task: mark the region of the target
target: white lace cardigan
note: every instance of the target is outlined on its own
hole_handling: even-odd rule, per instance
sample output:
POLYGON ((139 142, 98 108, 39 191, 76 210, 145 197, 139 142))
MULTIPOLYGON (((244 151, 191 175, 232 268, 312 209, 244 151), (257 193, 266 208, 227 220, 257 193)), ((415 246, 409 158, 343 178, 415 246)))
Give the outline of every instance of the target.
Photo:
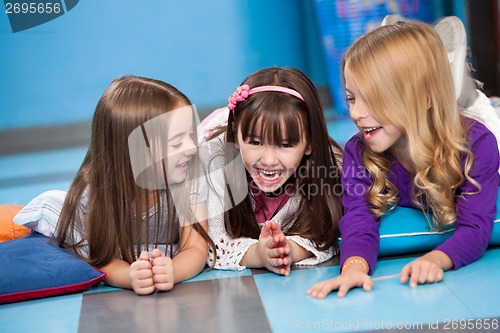
MULTIPOLYGON (((222 171, 225 163, 223 154, 224 136, 223 134, 204 143, 205 148, 202 160, 207 162, 206 168, 210 175, 208 182, 208 187, 207 208, 209 226, 208 230, 210 236, 216 245, 217 257, 214 268, 225 270, 245 270, 245 266, 240 265, 241 260, 252 244, 258 243, 258 239, 244 237, 236 238, 232 238, 226 231, 224 221, 223 205, 224 205, 225 184, 224 175, 222 171)), ((288 240, 291 240, 313 254, 312 256, 301 261, 294 263, 294 265, 314 265, 331 259, 336 253, 337 249, 333 246, 325 251, 318 251, 311 240, 300 236, 292 235, 294 236, 286 236, 288 240)), ((280 226, 286 217, 297 212, 301 198, 299 194, 290 197, 287 202, 275 215, 272 220, 280 226)), ((207 264, 212 265, 214 258, 214 254, 210 251, 207 264)), ((200 141, 204 141, 207 130, 203 127, 203 133, 200 137, 200 141)), ((342 153, 335 151, 337 157, 342 153)), ((246 183, 246 179, 242 180, 246 183)))

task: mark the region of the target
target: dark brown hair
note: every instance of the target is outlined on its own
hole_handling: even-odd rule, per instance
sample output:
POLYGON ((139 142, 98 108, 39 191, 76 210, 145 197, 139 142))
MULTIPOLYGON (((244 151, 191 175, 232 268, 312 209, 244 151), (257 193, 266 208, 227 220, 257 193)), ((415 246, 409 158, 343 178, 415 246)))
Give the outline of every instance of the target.
MULTIPOLYGON (((238 128, 244 140, 258 133, 265 143, 280 146, 284 138, 291 146, 304 140, 312 149, 312 153, 303 157, 297 170, 306 170, 305 175, 296 173, 291 180, 302 197, 298 211, 284 218, 282 225, 283 232, 287 235, 298 235, 312 240, 318 250, 325 250, 333 245, 339 235, 338 222, 343 213, 340 194, 335 194, 335 189, 340 189, 340 170, 337 164, 337 157, 343 150, 329 137, 323 112, 317 91, 314 85, 304 73, 294 68, 271 67, 257 71, 245 79, 242 84, 247 84, 251 88, 268 85, 273 85, 290 88, 301 94, 304 100, 285 93, 275 92, 260 92, 252 94, 245 100, 237 104, 234 112, 230 112, 226 133, 226 143, 236 143, 238 128), (318 195, 311 195, 308 191, 312 188, 322 190, 318 195), (318 167, 325 171, 322 175, 312 169, 318 167)), ((224 217, 226 229, 232 237, 244 237, 259 238, 260 228, 255 221, 250 192, 243 201, 232 209, 226 212, 224 217)), ((227 156, 234 150, 226 149, 226 161, 234 160, 235 156, 227 156)))

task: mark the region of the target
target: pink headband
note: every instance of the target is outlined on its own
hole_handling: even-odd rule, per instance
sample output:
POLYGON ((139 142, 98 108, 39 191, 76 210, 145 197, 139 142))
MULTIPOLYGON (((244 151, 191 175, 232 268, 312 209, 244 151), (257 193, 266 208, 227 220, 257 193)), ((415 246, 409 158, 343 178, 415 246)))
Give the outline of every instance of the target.
POLYGON ((271 91, 276 92, 281 92, 289 94, 298 98, 304 101, 302 95, 298 92, 292 89, 280 86, 275 86, 271 85, 261 86, 250 89, 250 86, 246 85, 239 86, 233 94, 231 94, 228 100, 228 108, 233 111, 238 103, 245 100, 250 95, 254 93, 261 92, 271 91))

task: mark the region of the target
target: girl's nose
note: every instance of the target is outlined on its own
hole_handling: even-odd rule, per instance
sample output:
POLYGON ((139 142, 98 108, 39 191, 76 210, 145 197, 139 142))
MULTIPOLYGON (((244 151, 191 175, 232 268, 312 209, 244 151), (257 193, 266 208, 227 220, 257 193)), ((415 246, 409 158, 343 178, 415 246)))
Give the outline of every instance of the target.
POLYGON ((362 119, 367 117, 367 113, 365 108, 362 103, 357 102, 350 105, 349 109, 349 113, 351 118, 353 122, 357 124, 362 119))
POLYGON ((188 140, 187 138, 187 141, 185 145, 185 149, 183 150, 183 154, 187 156, 194 155, 197 151, 197 147, 194 141, 190 136, 188 140))
POLYGON ((277 153, 275 147, 270 145, 265 145, 264 148, 263 153, 260 159, 261 164, 262 164, 266 166, 274 166, 278 164, 279 162, 277 155, 277 153))

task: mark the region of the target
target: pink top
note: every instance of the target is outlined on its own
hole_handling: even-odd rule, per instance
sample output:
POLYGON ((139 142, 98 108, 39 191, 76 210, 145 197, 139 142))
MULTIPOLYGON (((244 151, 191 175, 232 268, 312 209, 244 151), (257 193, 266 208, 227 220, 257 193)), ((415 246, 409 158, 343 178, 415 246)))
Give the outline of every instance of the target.
MULTIPOLYGON (((287 202, 291 195, 293 195, 293 188, 287 187, 286 191, 278 196, 274 196, 266 195, 264 192, 260 191, 252 196, 255 201, 255 205, 254 214, 257 222, 260 227, 262 227, 266 221, 271 220, 280 210, 287 202)), ((254 184, 249 184, 251 188, 256 188, 254 184)))

